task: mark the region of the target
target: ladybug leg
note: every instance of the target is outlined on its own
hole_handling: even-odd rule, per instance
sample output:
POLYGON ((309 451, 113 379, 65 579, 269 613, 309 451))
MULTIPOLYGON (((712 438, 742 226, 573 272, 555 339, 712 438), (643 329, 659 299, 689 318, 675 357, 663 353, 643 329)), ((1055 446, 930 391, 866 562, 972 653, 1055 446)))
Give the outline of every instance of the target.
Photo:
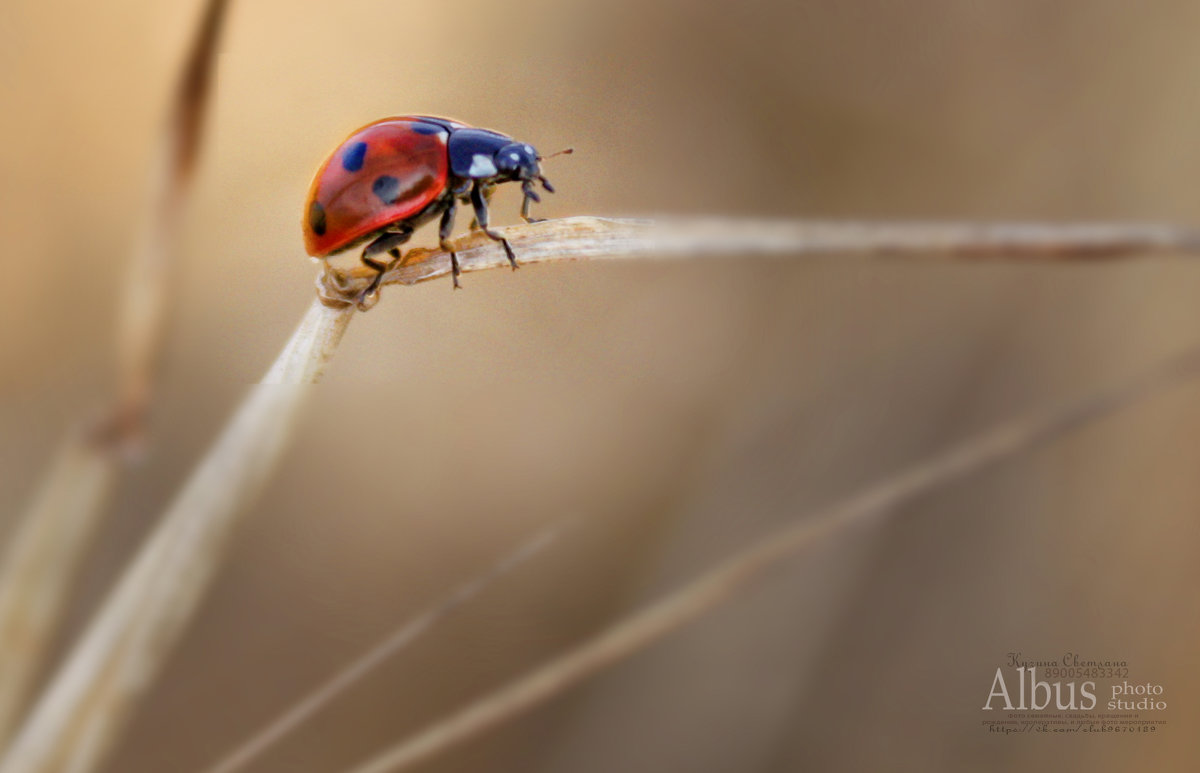
POLYGON ((531 202, 541 202, 540 196, 533 190, 532 181, 525 181, 522 185, 522 191, 524 195, 520 215, 526 223, 543 222, 545 218, 538 218, 532 217, 529 215, 531 202))
POLYGON ((369 296, 377 291, 384 275, 399 260, 401 255, 399 247, 410 239, 413 232, 412 227, 406 227, 400 230, 384 233, 364 247, 361 257, 361 262, 376 272, 369 285, 361 294, 359 299, 360 303, 369 296), (373 257, 387 252, 391 259, 386 261, 373 257))
POLYGON ((481 186, 477 183, 471 190, 471 201, 477 221, 482 231, 490 238, 499 242, 503 247, 509 262, 514 270, 518 267, 512 248, 507 239, 499 233, 489 229, 489 217, 486 198, 481 186))
POLYGON ((444 251, 448 252, 451 260, 453 289, 461 288, 458 278, 461 272, 456 253, 449 239, 453 229, 457 203, 452 197, 449 204, 442 215, 439 228, 439 235, 440 245, 444 251))
MULTIPOLYGON (((486 186, 483 191, 483 197, 485 202, 489 205, 495 189, 494 186, 486 186)), ((477 218, 473 217, 469 227, 471 231, 476 231, 480 230, 480 225, 477 218)), ((469 202, 469 197, 464 199, 464 203, 469 202)))

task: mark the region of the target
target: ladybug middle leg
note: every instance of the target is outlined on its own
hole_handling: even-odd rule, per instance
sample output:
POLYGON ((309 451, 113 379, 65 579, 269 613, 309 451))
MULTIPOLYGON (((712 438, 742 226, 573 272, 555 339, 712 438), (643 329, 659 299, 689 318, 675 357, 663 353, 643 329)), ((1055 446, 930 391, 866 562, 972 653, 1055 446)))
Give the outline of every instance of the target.
POLYGON ((439 227, 439 242, 442 249, 449 253, 451 262, 453 289, 460 289, 459 276, 461 272, 454 246, 449 239, 453 229, 456 210, 456 200, 451 198, 447 207, 442 214, 439 227))
MULTIPOLYGON (((495 186, 485 186, 483 192, 483 197, 485 202, 490 206, 492 196, 495 190, 495 186)), ((480 230, 480 225, 478 219, 473 217, 469 226, 469 230, 474 231, 480 230)), ((462 200, 464 204, 470 201, 468 190, 462 200)))
POLYGON ((412 227, 405 226, 392 231, 385 232, 364 247, 361 257, 361 262, 376 272, 368 286, 360 295, 360 302, 365 299, 377 290, 386 272, 399 261, 401 254, 399 248, 411 238, 413 231, 412 227), (386 261, 380 260, 373 257, 387 252, 391 259, 386 261))
POLYGON ((499 233, 489 228, 489 217, 486 197, 480 184, 476 182, 471 191, 470 197, 476 220, 481 230, 490 238, 500 243, 503 247, 509 262, 514 270, 518 268, 514 253, 507 239, 499 233))

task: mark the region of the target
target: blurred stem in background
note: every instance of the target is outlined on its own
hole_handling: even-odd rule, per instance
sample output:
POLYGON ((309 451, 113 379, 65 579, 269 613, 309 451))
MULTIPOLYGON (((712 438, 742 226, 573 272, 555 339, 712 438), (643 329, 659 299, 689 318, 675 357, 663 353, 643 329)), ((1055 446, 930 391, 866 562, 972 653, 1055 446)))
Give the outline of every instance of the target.
POLYGON ((1200 377, 1200 346, 1196 346, 1123 384, 1108 388, 1054 410, 1010 421, 867 486, 841 502, 807 516, 740 551, 677 590, 607 628, 576 647, 393 746, 347 773, 388 773, 408 769, 552 699, 589 678, 640 651, 749 590, 787 560, 794 558, 834 535, 873 519, 902 515, 904 505, 980 471, 1044 445, 1070 431, 1132 405, 1156 393, 1200 377))
POLYGON ((25 510, 0 565, 0 747, 11 734, 55 633, 76 568, 107 501, 116 476, 117 463, 111 454, 86 442, 86 433, 77 430, 64 441, 29 507, 25 510))
POLYGON ((205 773, 234 773, 244 770, 280 741, 297 729, 344 693, 431 630, 442 620, 465 603, 473 599, 501 578, 553 545, 568 528, 577 525, 578 518, 565 518, 540 530, 515 549, 493 563, 485 570, 459 586, 390 634, 382 641, 291 706, 278 717, 226 755, 205 773))
POLYGON ((142 694, 149 688, 220 564, 231 528, 272 472, 301 413, 310 384, 318 380, 353 315, 353 309, 334 310, 315 301, 261 384, 256 384, 139 551, 37 703, 0 764, 4 773, 96 770, 112 746, 142 694))
POLYGON ((98 525, 121 464, 142 444, 145 418, 165 337, 172 260, 180 215, 186 203, 201 142, 203 121, 208 106, 219 31, 228 6, 227 0, 205 0, 194 39, 173 94, 160 143, 151 162, 145 218, 139 240, 129 264, 117 338, 118 362, 116 395, 105 419, 95 429, 76 429, 66 438, 28 510, 18 518, 17 531, 0 561, 0 749, 11 734, 34 678, 38 675, 60 621, 70 585, 90 536, 98 525))

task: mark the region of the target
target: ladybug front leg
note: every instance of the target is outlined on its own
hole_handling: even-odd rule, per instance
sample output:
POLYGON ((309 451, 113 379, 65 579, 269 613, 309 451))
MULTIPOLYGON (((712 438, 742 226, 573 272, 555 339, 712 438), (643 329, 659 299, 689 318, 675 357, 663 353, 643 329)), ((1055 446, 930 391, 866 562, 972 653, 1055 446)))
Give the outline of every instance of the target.
POLYGON ((506 238, 498 232, 492 231, 489 227, 489 218, 486 198, 481 185, 477 182, 471 190, 471 202, 474 210, 475 218, 483 232, 490 238, 499 242, 503 247, 509 262, 514 270, 518 267, 512 248, 506 238))
POLYGON ((361 262, 376 272, 369 285, 360 295, 359 299, 360 303, 377 290, 385 273, 399 261, 401 255, 399 247, 410 239, 413 233, 413 228, 405 226, 397 230, 384 233, 364 247, 361 257, 361 262), (392 259, 387 261, 379 260, 373 256, 388 253, 392 259))
POLYGON ((523 198, 520 215, 526 223, 542 222, 545 218, 535 218, 530 215, 530 207, 532 202, 541 202, 540 196, 532 189, 532 181, 527 180, 522 185, 523 198))

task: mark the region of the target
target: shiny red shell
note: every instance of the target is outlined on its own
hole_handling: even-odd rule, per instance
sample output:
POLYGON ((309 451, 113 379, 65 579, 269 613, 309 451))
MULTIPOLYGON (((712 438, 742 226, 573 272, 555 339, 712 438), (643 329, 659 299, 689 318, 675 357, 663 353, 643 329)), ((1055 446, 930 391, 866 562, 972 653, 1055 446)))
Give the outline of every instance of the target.
POLYGON ((413 117, 393 117, 374 122, 356 131, 340 144, 317 172, 306 200, 303 231, 307 252, 314 257, 325 257, 350 247, 390 224, 413 218, 444 193, 448 176, 447 142, 450 134, 444 127, 413 117))

